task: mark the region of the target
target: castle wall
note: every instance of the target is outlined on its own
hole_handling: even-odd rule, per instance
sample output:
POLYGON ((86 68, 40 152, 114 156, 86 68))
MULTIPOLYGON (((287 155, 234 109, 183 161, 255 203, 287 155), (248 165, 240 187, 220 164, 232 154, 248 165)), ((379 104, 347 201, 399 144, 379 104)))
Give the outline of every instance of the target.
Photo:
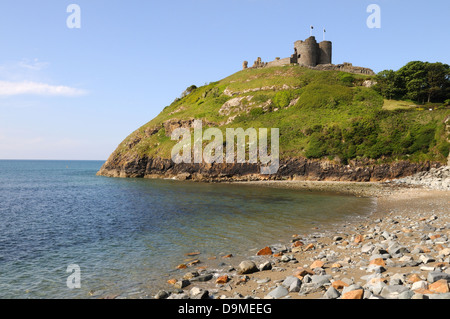
POLYGON ((331 64, 332 62, 332 42, 330 41, 324 41, 319 43, 319 57, 317 65, 318 64, 331 64))
POLYGON ((331 64, 324 64, 318 65, 314 67, 310 67, 311 69, 329 71, 333 70, 338 71, 346 72, 355 74, 376 75, 374 71, 369 68, 354 66, 350 63, 342 63, 344 64, 339 64, 335 65, 331 64))
POLYGON ((291 58, 285 58, 283 59, 277 59, 273 61, 267 63, 267 67, 281 66, 288 65, 291 63, 291 58))

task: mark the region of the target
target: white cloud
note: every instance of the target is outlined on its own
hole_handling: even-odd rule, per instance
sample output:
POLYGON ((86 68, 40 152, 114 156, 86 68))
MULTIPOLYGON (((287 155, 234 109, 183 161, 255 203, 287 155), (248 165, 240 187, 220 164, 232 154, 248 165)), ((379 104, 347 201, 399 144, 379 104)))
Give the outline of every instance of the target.
POLYGON ((36 58, 32 59, 25 58, 19 61, 7 62, 0 65, 0 97, 7 97, 23 95, 52 96, 75 97, 87 94, 87 91, 63 85, 56 85, 48 84, 51 80, 46 75, 45 71, 51 63, 43 62, 36 58))
POLYGON ((42 62, 37 59, 25 59, 25 58, 19 61, 12 61, 6 62, 0 65, 0 79, 4 80, 13 81, 18 81, 22 80, 35 81, 43 76, 43 71, 51 65, 47 62, 42 62))
POLYGON ((26 59, 21 59, 23 60, 17 63, 18 67, 34 71, 40 71, 48 67, 50 63, 46 62, 41 62, 36 58, 32 60, 26 59))
POLYGON ((16 82, 6 81, 0 81, 0 96, 32 95, 49 96, 59 96, 74 97, 84 95, 88 93, 84 90, 78 89, 60 85, 52 85, 44 83, 35 82, 29 81, 16 82))

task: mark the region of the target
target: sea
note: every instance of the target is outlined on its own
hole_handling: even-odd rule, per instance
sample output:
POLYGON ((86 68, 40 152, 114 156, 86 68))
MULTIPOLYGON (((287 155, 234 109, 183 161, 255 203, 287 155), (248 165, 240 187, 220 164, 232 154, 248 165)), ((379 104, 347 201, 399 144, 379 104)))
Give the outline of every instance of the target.
POLYGON ((182 277, 183 270, 176 269, 178 265, 188 262, 192 258, 199 260, 200 264, 213 269, 254 255, 258 249, 275 244, 288 243, 293 234, 307 235, 321 230, 332 230, 336 225, 367 216, 377 207, 375 199, 289 189, 273 188, 247 184, 211 183, 157 179, 126 179, 95 176, 104 161, 62 161, 0 160, 0 299, 83 299, 113 296, 120 298, 152 298, 160 289, 168 289, 167 279, 182 277), (195 257, 187 257, 187 253, 201 253, 195 257), (222 256, 232 254, 233 258, 225 260, 222 256))

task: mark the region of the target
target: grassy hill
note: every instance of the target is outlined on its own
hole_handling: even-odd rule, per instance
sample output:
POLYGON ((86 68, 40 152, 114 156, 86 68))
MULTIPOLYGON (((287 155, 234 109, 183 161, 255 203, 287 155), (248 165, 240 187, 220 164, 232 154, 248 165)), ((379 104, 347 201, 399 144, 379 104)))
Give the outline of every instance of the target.
POLYGON ((171 149, 177 142, 170 139, 170 129, 188 122, 193 119, 202 119, 204 128, 211 127, 220 127, 224 133, 226 128, 280 128, 280 159, 294 158, 327 159, 344 165, 353 159, 378 163, 388 163, 400 160, 407 160, 412 162, 435 161, 446 163, 450 147, 449 134, 444 123, 450 114, 449 107, 434 105, 432 111, 423 107, 415 107, 413 103, 406 101, 387 101, 372 88, 366 86, 374 77, 352 74, 336 71, 320 71, 298 66, 277 67, 243 70, 219 81, 200 87, 191 87, 188 95, 177 99, 155 118, 134 132, 123 141, 111 156, 109 162, 118 163, 127 159, 141 157, 170 159, 171 149))

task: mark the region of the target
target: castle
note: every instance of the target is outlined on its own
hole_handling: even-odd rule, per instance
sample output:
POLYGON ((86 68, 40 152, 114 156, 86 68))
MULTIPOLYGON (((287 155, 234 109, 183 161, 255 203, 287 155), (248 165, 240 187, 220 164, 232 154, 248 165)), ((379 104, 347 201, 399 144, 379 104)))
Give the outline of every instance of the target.
MULTIPOLYGON (((332 41, 327 41, 317 42, 314 36, 311 36, 304 41, 300 40, 294 43, 294 53, 290 57, 281 59, 277 57, 274 61, 268 62, 263 62, 259 56, 251 68, 271 67, 295 64, 314 69, 323 70, 337 70, 352 73, 374 75, 376 74, 372 70, 367 68, 354 66, 350 63, 346 63, 336 65, 332 64, 332 41)), ((244 60, 243 69, 248 69, 248 62, 244 60)))

